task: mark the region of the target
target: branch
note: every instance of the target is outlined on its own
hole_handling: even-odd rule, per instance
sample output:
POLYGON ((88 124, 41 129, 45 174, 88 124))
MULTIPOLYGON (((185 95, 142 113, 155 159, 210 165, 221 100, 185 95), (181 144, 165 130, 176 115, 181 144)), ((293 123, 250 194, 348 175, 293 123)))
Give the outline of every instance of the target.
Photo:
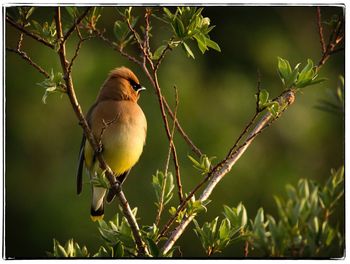
MULTIPOLYGON (((322 56, 316 68, 316 71, 319 71, 320 69, 330 57, 330 56, 339 51, 343 49, 340 48, 336 49, 342 42, 344 38, 344 33, 342 28, 344 23, 343 18, 340 18, 337 22, 337 23, 330 35, 328 43, 325 49, 321 48, 325 51, 322 52, 322 56)), ((321 13, 319 7, 317 10, 317 16, 318 22, 321 18, 321 13)), ((323 32, 322 35, 320 32, 320 42, 324 44, 323 36, 323 32)), ((323 31, 321 26, 321 31, 319 28, 319 32, 323 31)))
POLYGON ((317 8, 317 21, 318 29, 320 40, 322 50, 322 54, 324 54, 326 51, 326 47, 323 34, 323 30, 321 18, 321 13, 319 5, 317 8))
POLYGON ((129 60, 137 64, 142 67, 142 62, 138 60, 134 57, 126 53, 120 46, 113 42, 103 35, 103 32, 100 31, 96 29, 95 28, 94 32, 96 35, 106 43, 114 50, 118 52, 123 56, 127 58, 129 60))
POLYGON ((30 64, 32 66, 36 69, 38 70, 38 72, 45 76, 47 78, 51 77, 50 76, 45 70, 31 59, 25 52, 18 49, 14 49, 9 47, 6 47, 6 50, 17 54, 30 64))
POLYGON ((89 11, 92 7, 88 7, 81 16, 77 19, 73 25, 67 32, 64 36, 63 38, 63 42, 65 42, 74 31, 80 23, 85 17, 89 11))
POLYGON ((24 26, 19 25, 10 18, 7 15, 6 18, 6 22, 7 22, 14 27, 28 36, 39 42, 52 49, 54 49, 55 48, 53 44, 50 43, 46 40, 39 36, 29 31, 23 27, 24 26))
MULTIPOLYGON (((243 145, 231 156, 226 159, 224 163, 221 167, 216 170, 214 170, 210 181, 198 199, 201 203, 207 200, 216 186, 223 178, 228 172, 230 172, 233 166, 239 159, 243 154, 255 138, 262 130, 268 126, 270 121, 273 116, 269 111, 261 119, 246 139, 243 145)), ((195 213, 187 217, 185 217, 175 230, 174 230, 169 238, 161 250, 161 254, 166 254, 173 246, 175 243, 183 233, 190 222, 193 220, 197 213, 195 213)), ((295 91, 290 90, 283 93, 279 99, 279 104, 285 102, 289 105, 294 102, 295 95, 295 91)))
POLYGON ((68 61, 66 59, 66 54, 65 43, 62 41, 63 39, 61 17, 60 7, 57 7, 55 17, 57 33, 58 42, 60 43, 58 54, 60 58, 62 68, 64 72, 64 77, 67 87, 67 92, 72 106, 75 113, 78 118, 86 136, 86 137, 96 153, 96 156, 100 164, 101 169, 106 171, 106 175, 110 183, 111 188, 115 188, 125 216, 127 219, 133 233, 134 238, 140 255, 149 255, 148 251, 144 243, 141 238, 141 234, 138 225, 129 205, 123 193, 120 189, 120 185, 116 180, 111 170, 104 160, 102 154, 98 150, 98 144, 83 114, 80 106, 77 99, 73 85, 72 78, 70 72, 68 71, 69 67, 68 61))

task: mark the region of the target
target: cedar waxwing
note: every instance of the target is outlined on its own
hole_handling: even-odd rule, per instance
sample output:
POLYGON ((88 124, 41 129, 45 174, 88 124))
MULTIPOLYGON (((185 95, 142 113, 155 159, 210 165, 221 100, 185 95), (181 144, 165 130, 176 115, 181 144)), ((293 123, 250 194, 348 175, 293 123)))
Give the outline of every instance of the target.
MULTIPOLYGON (((141 91, 146 89, 139 84, 139 80, 131 70, 125 67, 113 69, 102 86, 95 102, 89 110, 86 116, 87 121, 95 137, 96 141, 102 143, 102 154, 106 162, 121 183, 124 181, 130 170, 138 160, 142 152, 146 137, 147 125, 145 116, 141 108, 137 103, 141 91)), ((89 143, 83 134, 79 155, 79 163, 77 175, 77 193, 80 194, 82 190, 82 176, 83 164, 85 163, 90 179, 102 173, 94 151, 89 143)), ((104 198, 107 190, 102 187, 92 186, 91 220, 95 221, 103 218, 104 212, 104 198)), ((106 198, 107 202, 111 202, 116 194, 115 192, 110 189, 106 198)))

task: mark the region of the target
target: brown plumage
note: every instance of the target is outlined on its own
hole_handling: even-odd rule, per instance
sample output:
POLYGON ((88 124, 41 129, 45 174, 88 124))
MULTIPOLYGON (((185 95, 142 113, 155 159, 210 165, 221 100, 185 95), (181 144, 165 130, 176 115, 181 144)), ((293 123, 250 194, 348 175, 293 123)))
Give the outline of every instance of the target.
MULTIPOLYGON (((141 91, 145 89, 139 84, 139 80, 131 70, 125 67, 113 69, 102 86, 95 102, 88 112, 86 117, 89 125, 97 141, 102 143, 102 154, 106 162, 112 170, 120 182, 124 181, 130 170, 137 162, 142 152, 145 142, 147 126, 146 119, 142 110, 137 103, 141 91)), ((77 193, 79 194, 82 189, 82 172, 84 162, 91 178, 96 177, 96 174, 100 174, 101 170, 95 156, 93 149, 83 135, 79 157, 79 163, 77 177, 77 193)), ((91 217, 94 221, 103 217, 104 209, 104 198, 106 193, 106 189, 93 186, 93 195, 91 209, 91 217)), ((107 196, 107 202, 111 201, 116 194, 110 190, 107 196)))

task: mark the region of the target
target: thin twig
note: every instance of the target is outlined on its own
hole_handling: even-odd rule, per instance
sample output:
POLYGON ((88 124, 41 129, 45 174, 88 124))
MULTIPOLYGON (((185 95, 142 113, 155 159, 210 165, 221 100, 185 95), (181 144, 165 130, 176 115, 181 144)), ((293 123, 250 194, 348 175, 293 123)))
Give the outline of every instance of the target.
POLYGON ((151 15, 151 10, 150 8, 146 8, 145 17, 145 23, 146 25, 145 30, 144 45, 145 51, 148 57, 150 56, 150 41, 149 37, 150 27, 150 21, 149 19, 151 15))
POLYGON ((20 51, 22 46, 23 38, 23 33, 20 33, 19 39, 17 45, 17 50, 20 51))
POLYGON ((75 52, 69 64, 68 71, 70 73, 72 69, 75 59, 77 58, 82 45, 84 41, 89 40, 87 39, 91 39, 89 38, 91 37, 83 38, 77 25, 76 26, 76 31, 79 38, 79 41, 77 46, 75 50, 75 52))
POLYGON ((318 29, 320 40, 322 50, 322 54, 324 54, 326 51, 326 47, 324 39, 322 23, 321 18, 321 13, 319 5, 317 8, 317 21, 318 29))
POLYGON ((85 17, 89 11, 92 7, 87 7, 87 8, 83 13, 75 22, 72 26, 66 33, 63 38, 63 42, 65 42, 70 36, 79 25, 80 23, 85 17))
POLYGON ((100 30, 95 29, 94 33, 101 39, 106 43, 114 50, 118 52, 123 56, 127 58, 129 60, 139 65, 140 66, 142 66, 142 62, 138 60, 134 57, 125 52, 121 47, 113 42, 102 34, 104 33, 99 31, 100 30))
MULTIPOLYGON (((175 145, 172 139, 171 138, 171 134, 164 106, 164 98, 161 91, 158 81, 157 73, 153 71, 153 76, 152 80, 154 81, 154 86, 156 90, 157 95, 160 106, 161 113, 164 125, 168 139, 169 140, 172 152, 175 169, 176 175, 176 179, 178 190, 178 192, 180 203, 183 201, 183 197, 181 180, 180 171, 175 145)), ((143 70, 149 74, 148 69, 143 68, 145 69, 143 70)), ((174 114, 174 122, 176 122, 176 118, 174 114)))
POLYGON ((159 58, 156 62, 154 66, 154 69, 157 70, 163 60, 164 59, 167 52, 172 50, 172 49, 170 45, 170 41, 172 40, 170 40, 165 49, 164 49, 159 57, 159 58))
POLYGON ((28 36, 43 44, 48 47, 52 49, 54 49, 54 45, 50 43, 46 40, 39 36, 29 31, 23 27, 24 26, 19 25, 10 18, 7 15, 6 18, 6 22, 7 22, 14 27, 28 36))
POLYGON ((245 241, 244 250, 244 257, 248 257, 249 251, 249 242, 247 241, 245 241))
POLYGON ((161 195, 157 213, 155 223, 157 225, 159 224, 160 218, 163 210, 164 204, 164 199, 165 191, 166 181, 170 159, 171 153, 171 145, 173 141, 174 134, 176 125, 175 124, 177 112, 178 107, 179 103, 178 91, 176 86, 174 86, 175 92, 175 110, 174 108, 175 121, 174 119, 171 135, 171 140, 169 143, 169 148, 167 157, 166 162, 165 168, 164 177, 163 183, 161 189, 161 195))
POLYGON ((50 76, 43 68, 36 63, 23 51, 19 51, 19 50, 8 47, 7 46, 6 50, 17 54, 30 64, 32 66, 36 69, 43 75, 47 78, 51 77, 50 76))
MULTIPOLYGON (((150 56, 149 49, 148 51, 147 46, 149 43, 149 39, 148 40, 146 39, 143 41, 141 40, 139 35, 136 31, 132 26, 129 19, 126 19, 127 24, 129 29, 133 34, 134 38, 138 44, 139 48, 142 53, 143 63, 142 61, 143 67, 143 68, 147 69, 147 65, 146 62, 147 60, 152 69, 154 72, 154 65, 152 60, 150 56)), ((149 38, 149 16, 151 14, 147 15, 148 12, 150 12, 146 10, 145 21, 146 19, 146 27, 148 27, 148 29, 146 29, 147 38, 149 38)))
POLYGON ((171 144, 173 141, 176 124, 177 117, 177 113, 179 104, 179 99, 178 90, 176 86, 174 86, 175 94, 175 101, 174 116, 173 125, 171 133, 171 139, 169 144, 169 148, 168 155, 165 168, 165 172, 169 171, 168 170, 169 163, 170 159, 171 149, 171 144))
POLYGON ((95 151, 98 160, 102 169, 106 171, 106 175, 110 183, 111 188, 115 188, 125 216, 129 224, 133 234, 137 247, 139 255, 149 255, 147 248, 141 238, 141 233, 135 218, 127 201, 125 197, 123 192, 120 190, 120 186, 116 180, 111 170, 104 160, 103 156, 98 150, 98 144, 88 124, 81 110, 81 108, 77 100, 73 86, 72 78, 70 72, 68 72, 69 65, 66 56, 65 43, 62 41, 63 37, 62 28, 60 7, 57 7, 55 16, 57 35, 58 41, 60 44, 58 52, 60 59, 62 68, 64 72, 64 78, 66 82, 67 88, 67 93, 71 102, 73 109, 77 116, 84 130, 84 132, 89 142, 95 151))
POLYGON ((99 134, 98 141, 99 147, 102 152, 103 145, 102 142, 103 135, 106 129, 111 125, 118 120, 120 115, 119 114, 115 116, 112 120, 106 121, 103 119, 102 118, 103 127, 101 129, 100 136, 99 134))

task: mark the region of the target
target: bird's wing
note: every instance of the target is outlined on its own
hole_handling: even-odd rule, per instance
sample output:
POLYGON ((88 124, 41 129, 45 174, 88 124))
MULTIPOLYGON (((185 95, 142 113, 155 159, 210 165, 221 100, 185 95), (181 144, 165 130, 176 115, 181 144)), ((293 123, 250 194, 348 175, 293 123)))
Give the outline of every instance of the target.
POLYGON ((77 194, 80 194, 82 190, 82 176, 83 172, 84 158, 84 150, 86 139, 85 135, 83 133, 83 135, 80 147, 79 156, 79 161, 77 173, 77 194))
MULTIPOLYGON (((85 149, 86 137, 84 133, 83 135, 80 147, 78 161, 77 180, 77 194, 80 194, 82 190, 82 188, 83 176, 82 178, 84 163, 84 151, 85 149)), ((96 103, 92 105, 92 106, 89 110, 86 116, 87 121, 90 127, 90 120, 91 114, 96 106, 98 104, 96 103)))

